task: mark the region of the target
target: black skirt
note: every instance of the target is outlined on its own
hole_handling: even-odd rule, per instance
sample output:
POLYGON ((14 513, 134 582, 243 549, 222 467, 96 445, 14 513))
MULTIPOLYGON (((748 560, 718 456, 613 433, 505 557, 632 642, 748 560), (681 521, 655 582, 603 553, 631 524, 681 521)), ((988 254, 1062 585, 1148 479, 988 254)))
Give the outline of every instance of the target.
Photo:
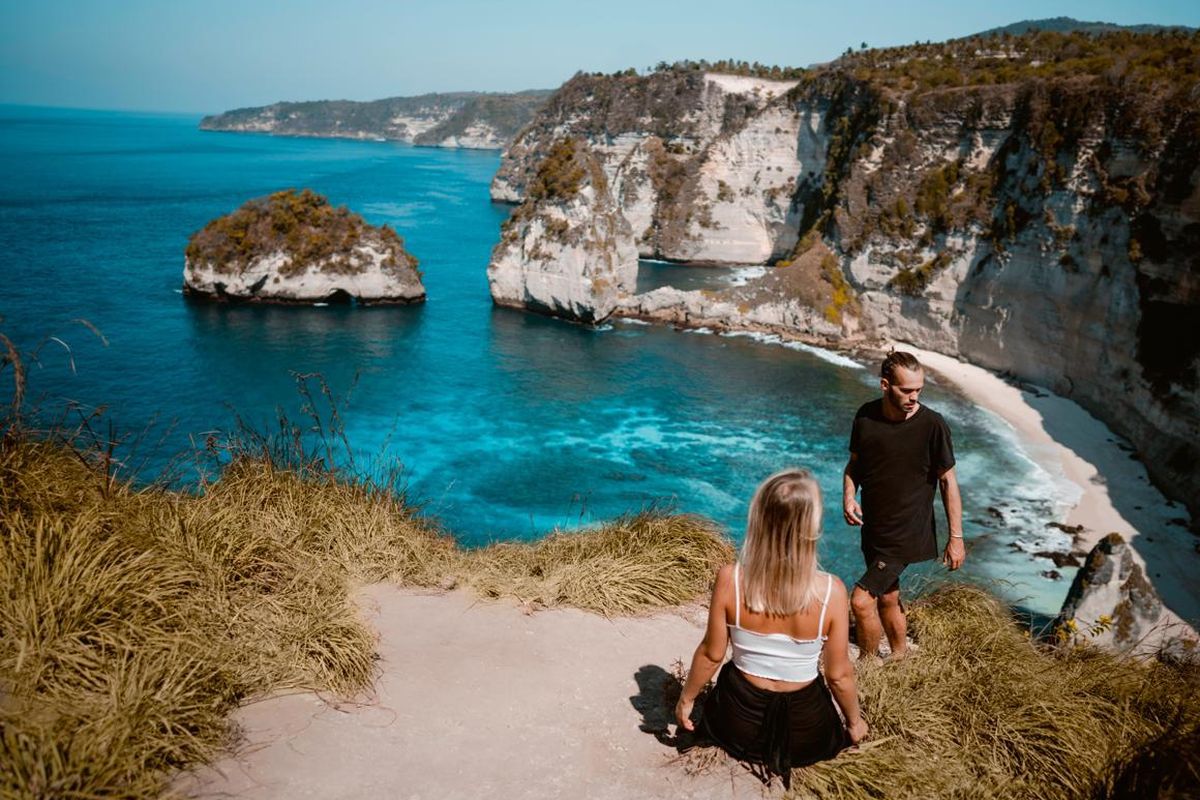
POLYGON ((771 771, 788 779, 790 768, 803 766, 834 757, 851 743, 823 677, 819 676, 806 687, 792 692, 776 692, 755 687, 731 661, 722 667, 715 686, 705 699, 702 723, 709 735, 735 758, 763 764, 771 771))

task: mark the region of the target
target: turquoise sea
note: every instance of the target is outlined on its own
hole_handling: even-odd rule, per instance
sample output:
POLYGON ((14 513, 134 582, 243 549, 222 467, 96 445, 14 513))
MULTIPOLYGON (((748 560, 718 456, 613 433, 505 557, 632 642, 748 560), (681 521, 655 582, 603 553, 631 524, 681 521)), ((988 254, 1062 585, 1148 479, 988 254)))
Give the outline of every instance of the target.
MULTIPOLYGON (((557 526, 577 527, 657 503, 711 516, 739 538, 748 499, 757 481, 786 464, 809 466, 827 490, 822 562, 851 582, 861 567, 856 531, 840 520, 840 481, 851 417, 859 404, 878 395, 875 371, 839 356, 744 336, 724 336, 621 323, 598 330, 491 306, 484 268, 509 208, 489 202, 488 184, 499 163, 499 153, 417 148, 391 143, 286 138, 198 131, 199 116, 0 107, 0 331, 38 358, 30 367, 30 391, 43 419, 103 413, 93 424, 128 436, 127 462, 148 479, 162 473, 177 455, 211 432, 232 429, 236 415, 267 428, 279 407, 298 418, 297 374, 319 374, 340 401, 346 436, 360 469, 402 464, 409 494, 466 544, 538 537, 557 526), (392 224, 420 260, 430 301, 421 307, 222 307, 185 302, 180 293, 184 246, 192 232, 247 200, 285 187, 309 187, 375 222, 392 224), (104 335, 105 343, 78 321, 84 318, 104 335)), ((972 554, 964 576, 999 586, 1012 601, 1037 611, 1055 611, 1068 585, 1039 575, 1052 565, 1021 552, 1065 544, 1045 523, 1061 518, 1069 492, 1027 458, 1007 425, 935 384, 924 399, 948 418, 954 433, 972 554)), ((646 263, 639 285, 716 285, 746 274, 646 263)), ((0 374, 0 401, 12 396, 10 369, 0 374)))

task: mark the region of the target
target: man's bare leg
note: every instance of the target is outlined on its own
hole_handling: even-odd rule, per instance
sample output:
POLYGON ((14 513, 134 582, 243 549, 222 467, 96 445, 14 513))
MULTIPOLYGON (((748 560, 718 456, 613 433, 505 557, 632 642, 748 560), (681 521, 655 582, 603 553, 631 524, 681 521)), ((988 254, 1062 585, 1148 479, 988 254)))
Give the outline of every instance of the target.
POLYGON ((880 596, 878 603, 879 609, 879 616, 883 630, 886 634, 891 648, 891 658, 896 661, 905 658, 907 646, 906 633, 907 629, 906 616, 900 601, 899 587, 880 596))
POLYGON ((856 622, 857 640, 860 651, 859 656, 860 660, 867 660, 877 657, 879 645, 883 634, 876 598, 857 584, 852 591, 851 603, 856 622))

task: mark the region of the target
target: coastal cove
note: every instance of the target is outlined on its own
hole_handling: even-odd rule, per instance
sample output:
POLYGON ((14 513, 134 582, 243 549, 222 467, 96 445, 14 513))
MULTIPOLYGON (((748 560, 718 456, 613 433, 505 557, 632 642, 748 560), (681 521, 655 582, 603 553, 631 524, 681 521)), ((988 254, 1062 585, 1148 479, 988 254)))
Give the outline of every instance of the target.
MULTIPOLYGON (((197 437, 233 427, 236 415, 265 428, 278 408, 302 416, 293 373, 320 374, 336 397, 357 467, 369 470, 403 463, 409 495, 467 544, 540 537, 554 528, 585 525, 658 503, 711 517, 738 539, 750 490, 766 474, 788 463, 811 467, 827 491, 822 561, 849 581, 860 563, 856 533, 841 523, 837 493, 853 409, 878 393, 873 367, 836 355, 748 336, 717 336, 620 321, 594 329, 492 307, 483 270, 509 208, 489 202, 487 188, 500 160, 496 153, 423 149, 389 143, 288 139, 197 131, 195 117, 2 107, 0 113, 0 160, 8 178, 2 191, 0 329, 25 350, 45 340, 29 384, 46 420, 72 400, 88 414, 96 407, 132 436, 151 431, 128 463, 152 479, 197 437), (184 245, 192 232, 250 198, 305 185, 377 223, 393 225, 420 260, 430 301, 422 308, 233 308, 189 304, 179 295, 184 245), (82 317, 102 331, 108 346, 74 321, 82 317)), ((1055 613, 1073 574, 1032 553, 1070 550, 1072 537, 1046 523, 1075 521, 1082 480, 1038 449, 1037 441, 977 404, 981 396, 937 380, 925 400, 948 418, 955 433, 972 555, 963 577, 995 588, 1007 601, 1041 614, 1055 613)), ((1142 532, 1181 551, 1175 565, 1195 556, 1187 530, 1169 521, 1187 514, 1151 494, 1133 502, 1159 508, 1162 530, 1142 532)), ((1196 599, 1175 584, 1163 597, 1182 617, 1196 617, 1196 599)), ((918 574, 945 574, 928 564, 918 574)), ((1114 493, 1125 489, 1109 472, 1114 493)))

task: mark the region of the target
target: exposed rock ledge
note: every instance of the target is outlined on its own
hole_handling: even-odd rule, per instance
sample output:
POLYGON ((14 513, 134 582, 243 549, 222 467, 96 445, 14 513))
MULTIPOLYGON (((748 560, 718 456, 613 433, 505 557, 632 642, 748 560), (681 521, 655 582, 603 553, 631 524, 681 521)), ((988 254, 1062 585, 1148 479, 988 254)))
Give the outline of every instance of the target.
POLYGON ((184 294, 190 297, 225 302, 301 303, 355 301, 374 304, 423 302, 425 294, 415 258, 405 250, 403 241, 389 226, 370 226, 358 215, 330 205, 327 199, 306 189, 300 192, 287 190, 249 201, 232 213, 214 220, 192 236, 187 247, 184 272, 184 294))
POLYGON ((1132 549, 1118 533, 1112 533, 1100 541, 1088 555, 1084 566, 1077 572, 1058 619, 1057 630, 1061 640, 1089 644, 1137 656, 1158 656, 1200 663, 1200 647, 1195 630, 1167 610, 1139 564, 1135 561, 1132 549))

